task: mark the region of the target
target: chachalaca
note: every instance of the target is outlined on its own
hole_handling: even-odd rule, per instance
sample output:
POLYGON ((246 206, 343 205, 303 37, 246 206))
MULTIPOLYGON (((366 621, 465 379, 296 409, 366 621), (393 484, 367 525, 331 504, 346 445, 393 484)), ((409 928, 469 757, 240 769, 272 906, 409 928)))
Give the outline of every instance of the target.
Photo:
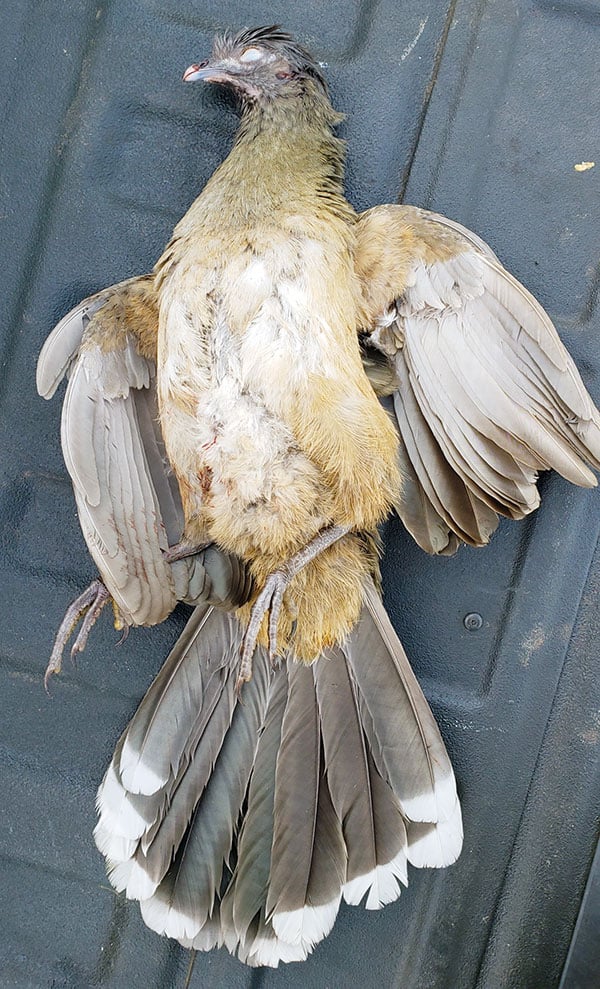
POLYGON ((408 866, 445 866, 457 859, 462 843, 462 823, 452 769, 439 732, 379 598, 377 526, 394 507, 420 546, 430 553, 453 553, 461 543, 486 544, 501 515, 519 519, 538 506, 537 472, 552 468, 580 486, 597 483, 585 462, 600 467, 600 417, 548 316, 479 238, 452 221, 417 208, 386 204, 357 215, 343 196, 344 145, 332 132, 341 117, 331 106, 320 67, 309 53, 277 27, 217 37, 210 60, 189 68, 183 78, 231 85, 241 96, 242 118, 234 147, 179 224, 152 274, 130 280, 86 300, 59 323, 40 354, 38 388, 48 398, 67 372, 61 439, 83 530, 102 579, 73 606, 59 634, 49 672, 58 670, 63 646, 78 615, 86 616, 74 649, 81 649, 104 602, 112 598, 118 625, 162 622, 180 599, 197 604, 186 628, 123 735, 99 791, 96 839, 116 888, 139 901, 151 928, 202 950, 221 943, 253 965, 303 959, 331 929, 342 898, 374 909, 398 897, 408 866), (390 395, 388 413, 375 392, 390 395))

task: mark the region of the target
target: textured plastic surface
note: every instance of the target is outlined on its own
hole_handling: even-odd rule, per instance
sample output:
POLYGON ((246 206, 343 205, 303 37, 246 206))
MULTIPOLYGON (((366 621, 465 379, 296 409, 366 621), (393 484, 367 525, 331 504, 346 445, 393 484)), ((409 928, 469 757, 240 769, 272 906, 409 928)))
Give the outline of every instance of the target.
MULTIPOLYGON (((600 44, 600 6, 591 0, 509 0, 308 2, 295 8, 284 2, 149 0, 103 5, 75 0, 34 4, 4 0, 0 38, 0 91, 5 99, 0 217, 3 251, 0 335, 0 439, 3 467, 0 491, 0 767, 3 811, 0 817, 0 985, 10 987, 183 987, 189 953, 144 929, 137 909, 111 892, 92 840, 95 791, 116 740, 177 634, 183 613, 154 630, 136 630, 118 650, 108 621, 101 622, 76 674, 68 668, 47 699, 41 681, 51 640, 67 602, 94 574, 79 531, 59 446, 59 401, 48 406, 34 395, 34 365, 41 343, 57 319, 82 296, 151 266, 175 223, 225 152, 237 123, 231 99, 216 89, 180 85, 181 70, 207 52, 214 28, 281 21, 326 60, 335 104, 349 115, 343 131, 349 142, 348 191, 357 208, 399 198, 444 212, 476 230, 549 309, 597 400, 600 396, 598 297, 599 166, 578 173, 573 166, 598 154, 600 124, 597 55, 600 44)), ((565 964, 596 845, 599 784, 600 682, 597 671, 600 498, 553 477, 543 481, 543 509, 525 524, 503 524, 487 550, 462 550, 453 560, 428 559, 393 522, 387 526, 386 602, 433 705, 453 756, 464 801, 466 846, 458 865, 441 873, 414 873, 399 903, 376 914, 345 908, 330 938, 303 964, 253 974, 223 951, 197 958, 191 984, 196 987, 401 986, 406 989, 553 989, 587 989, 594 972, 575 981, 565 964), (463 618, 474 611, 483 617, 481 629, 468 632, 463 618)))
POLYGON ((600 846, 596 852, 573 937, 565 965, 559 989, 584 989, 597 983, 600 970, 600 939, 597 934, 600 929, 600 846))

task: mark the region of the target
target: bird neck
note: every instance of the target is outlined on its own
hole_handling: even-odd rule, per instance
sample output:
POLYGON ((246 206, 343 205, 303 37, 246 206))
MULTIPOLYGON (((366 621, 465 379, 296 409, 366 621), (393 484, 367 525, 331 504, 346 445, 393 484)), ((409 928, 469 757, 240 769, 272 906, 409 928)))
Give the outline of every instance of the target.
POLYGON ((281 209, 288 211, 319 207, 345 216, 351 210, 343 195, 345 143, 333 135, 332 128, 344 118, 334 110, 325 95, 312 84, 304 96, 246 105, 232 151, 213 176, 205 190, 209 197, 220 194, 227 198, 227 205, 233 220, 281 209))

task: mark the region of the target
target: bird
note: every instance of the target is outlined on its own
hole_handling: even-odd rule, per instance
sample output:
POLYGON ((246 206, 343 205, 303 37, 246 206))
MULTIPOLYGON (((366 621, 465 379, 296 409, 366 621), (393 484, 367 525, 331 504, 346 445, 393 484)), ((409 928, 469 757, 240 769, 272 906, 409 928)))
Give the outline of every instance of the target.
POLYGON ((538 474, 552 468, 577 485, 594 487, 600 463, 600 415, 548 315, 480 238, 457 222, 414 206, 387 203, 357 214, 343 193, 345 144, 334 133, 342 117, 332 106, 322 67, 308 50, 277 25, 218 34, 209 57, 185 70, 184 81, 227 86, 238 95, 242 119, 232 148, 178 225, 152 272, 112 286, 83 301, 60 321, 44 345, 38 361, 38 391, 49 399, 67 376, 60 435, 83 533, 100 575, 69 608, 57 635, 45 678, 59 672, 65 644, 80 617, 83 621, 72 650, 79 653, 104 606, 111 602, 117 628, 158 624, 183 600, 194 608, 187 624, 119 741, 98 792, 95 839, 115 888, 138 902, 148 927, 198 951, 224 946, 246 964, 271 966, 305 959, 332 929, 342 901, 375 910, 397 899, 412 867, 446 867, 459 856, 464 835, 455 777, 441 734, 381 600, 379 525, 394 511, 424 552, 450 556, 462 545, 485 546, 502 517, 521 519, 539 507, 538 474))

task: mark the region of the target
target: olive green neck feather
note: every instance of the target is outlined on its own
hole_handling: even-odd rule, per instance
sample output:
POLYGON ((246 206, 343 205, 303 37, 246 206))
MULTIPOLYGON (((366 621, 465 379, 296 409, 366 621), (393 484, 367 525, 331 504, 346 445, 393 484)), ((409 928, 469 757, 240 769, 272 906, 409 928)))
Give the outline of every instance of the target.
POLYGON ((244 108, 241 122, 232 151, 211 178, 205 189, 210 198, 218 192, 227 197, 227 208, 236 218, 283 207, 301 210, 304 203, 318 201, 320 207, 338 214, 351 215, 351 209, 343 198, 345 143, 332 134, 332 128, 344 118, 332 108, 329 101, 316 85, 308 81, 305 95, 247 104, 244 108))

